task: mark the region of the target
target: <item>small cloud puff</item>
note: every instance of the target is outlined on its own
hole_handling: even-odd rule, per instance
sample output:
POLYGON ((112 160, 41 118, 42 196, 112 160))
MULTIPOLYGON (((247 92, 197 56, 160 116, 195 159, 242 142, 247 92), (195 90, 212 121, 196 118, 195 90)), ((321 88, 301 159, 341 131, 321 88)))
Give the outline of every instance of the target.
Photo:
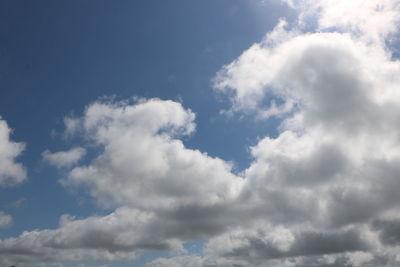
POLYGON ((86 150, 80 147, 76 147, 69 150, 56 152, 53 153, 48 150, 45 150, 42 154, 43 160, 49 164, 54 166, 58 168, 67 167, 69 167, 75 164, 83 158, 86 154, 86 150))
POLYGON ((9 215, 5 213, 2 211, 0 211, 0 228, 5 228, 11 225, 13 220, 11 215, 9 215))

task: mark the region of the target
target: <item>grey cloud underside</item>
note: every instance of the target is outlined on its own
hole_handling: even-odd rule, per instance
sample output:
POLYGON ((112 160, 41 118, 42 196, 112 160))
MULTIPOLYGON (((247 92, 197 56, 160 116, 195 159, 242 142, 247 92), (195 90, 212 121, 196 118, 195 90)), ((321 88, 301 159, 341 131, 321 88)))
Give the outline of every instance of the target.
POLYGON ((225 254, 222 256, 242 259, 247 257, 253 260, 257 258, 262 259, 273 259, 297 256, 319 255, 340 253, 346 251, 360 251, 367 250, 368 246, 360 239, 360 235, 355 231, 348 231, 341 233, 326 233, 306 232, 298 235, 288 251, 282 251, 272 244, 258 237, 250 237, 244 242, 248 245, 245 247, 240 247, 225 254))
POLYGON ((291 1, 294 7, 299 2, 318 7, 320 31, 336 24, 343 32, 301 33, 301 28, 287 31, 283 22, 261 42, 252 46, 233 62, 223 67, 214 80, 216 89, 228 95, 232 102, 231 115, 240 112, 260 118, 277 116, 282 120, 277 138, 265 137, 250 149, 253 162, 239 175, 233 173, 231 163, 185 147, 180 138, 195 133, 195 114, 178 103, 156 99, 116 102, 100 101, 88 105, 81 117, 66 119, 67 136, 78 135, 99 152, 84 166, 74 156, 67 175, 62 180, 62 184, 71 189, 83 189, 101 205, 116 210, 106 216, 95 216, 83 219, 63 216, 57 229, 26 232, 18 237, 0 240, 0 254, 4 263, 17 262, 98 259, 112 260, 133 258, 142 251, 151 249, 173 251, 178 255, 167 259, 156 259, 146 265, 153 266, 398 266, 400 262, 400 198, 398 191, 400 184, 400 138, 398 129, 400 124, 400 63, 394 60, 383 40, 390 33, 397 18, 390 10, 398 1, 385 0, 378 12, 373 4, 357 5, 341 3, 350 13, 332 14, 333 1, 291 1), (186 254, 182 246, 186 241, 208 240, 201 255, 186 254), (369 23, 362 25, 361 16, 385 22, 386 27, 377 27, 369 23), (357 19, 350 14, 359 9, 357 19), (348 25, 354 25, 344 34, 348 25))
POLYGON ((392 246, 396 246, 400 245, 400 220, 397 220, 394 219, 390 220, 378 220, 373 223, 373 228, 378 231, 379 231, 379 237, 382 243, 386 245, 392 246))

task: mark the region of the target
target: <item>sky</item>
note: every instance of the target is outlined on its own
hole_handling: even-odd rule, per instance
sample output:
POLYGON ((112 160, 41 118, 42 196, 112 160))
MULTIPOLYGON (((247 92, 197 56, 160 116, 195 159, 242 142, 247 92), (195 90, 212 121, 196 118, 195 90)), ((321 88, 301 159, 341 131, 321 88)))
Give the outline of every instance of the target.
POLYGON ((0 3, 0 266, 70 267, 139 266, 152 267, 175 266, 209 267, 213 266, 318 267, 400 266, 400 134, 400 77, 399 46, 400 0, 185 0, 107 1, 103 0, 41 1, 6 0, 0 3))

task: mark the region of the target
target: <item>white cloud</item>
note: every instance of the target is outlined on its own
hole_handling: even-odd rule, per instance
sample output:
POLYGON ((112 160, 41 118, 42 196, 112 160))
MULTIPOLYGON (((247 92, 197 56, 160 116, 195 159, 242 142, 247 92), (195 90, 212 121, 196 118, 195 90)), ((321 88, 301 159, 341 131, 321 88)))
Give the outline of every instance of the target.
POLYGON ((374 109, 378 110, 378 105, 385 101, 395 101, 394 97, 398 94, 394 87, 399 67, 396 63, 390 60, 390 54, 386 53, 384 48, 377 46, 370 46, 346 34, 332 33, 318 33, 312 34, 298 35, 270 46, 267 40, 253 46, 246 51, 236 60, 222 69, 215 79, 216 89, 230 94, 234 111, 256 112, 260 117, 266 117, 284 114, 300 108, 310 112, 307 118, 315 120, 314 116, 321 116, 321 119, 330 120, 336 124, 335 116, 343 120, 343 112, 350 112, 349 123, 363 123, 362 115, 374 109), (270 106, 263 106, 264 102, 271 102, 270 106), (279 105, 275 104, 276 101, 283 102, 279 105))
POLYGON ((333 30, 338 30, 350 32, 363 38, 367 41, 383 42, 388 35, 397 31, 397 25, 399 22, 400 1, 396 0, 354 0, 350 1, 342 0, 300 0, 294 1, 293 7, 300 10, 302 17, 317 13, 318 25, 321 30, 332 28, 337 28, 333 30))
MULTIPOLYGON (((397 243, 397 222, 379 222, 376 227, 381 232, 378 238, 375 231, 368 230, 371 221, 376 220, 388 212, 393 213, 399 212, 397 193, 393 189, 399 186, 397 176, 400 157, 400 138, 396 126, 400 121, 400 104, 398 94, 399 61, 395 61, 382 40, 397 29, 395 25, 399 15, 390 11, 397 3, 393 1, 375 1, 363 1, 364 5, 357 1, 301 1, 306 6, 313 6, 320 29, 325 30, 331 27, 341 28, 339 32, 302 33, 298 29, 285 31, 282 23, 261 42, 252 46, 233 62, 223 67, 214 80, 216 89, 225 93, 230 97, 232 104, 231 112, 242 112, 262 118, 281 116, 280 134, 275 138, 265 137, 251 150, 254 161, 243 173, 246 183, 242 192, 248 202, 249 209, 269 215, 260 220, 264 224, 287 225, 289 230, 295 233, 311 231, 330 239, 332 244, 344 238, 330 234, 338 230, 347 231, 356 225, 367 239, 359 243, 359 247, 341 245, 343 251, 337 251, 338 255, 326 261, 322 258, 309 256, 307 251, 291 248, 286 256, 277 253, 275 247, 268 257, 265 248, 273 246, 263 241, 261 232, 257 228, 246 226, 239 231, 242 235, 233 242, 231 231, 209 243, 214 244, 220 239, 222 249, 217 256, 244 265, 251 261, 256 267, 267 262, 274 266, 273 259, 279 255, 284 258, 302 257, 296 264, 322 266, 329 264, 336 266, 355 266, 366 263, 370 266, 394 266, 396 251, 389 247, 397 243), (256 259, 259 247, 264 247, 263 254, 268 258, 254 263, 248 256, 256 259), (363 21, 368 19, 383 22, 378 27, 363 21), (348 253, 353 249, 369 251, 348 253), (229 243, 236 245, 230 248, 229 243), (278 102, 281 108, 276 108, 278 102)), ((324 247, 322 238, 315 245, 324 247)), ((306 245, 300 242, 302 249, 306 249, 306 245)), ((316 255, 325 254, 321 250, 316 255)))
POLYGON ((11 130, 8 126, 6 122, 0 118, 0 186, 9 186, 18 184, 22 182, 26 177, 26 172, 22 164, 16 162, 16 158, 21 155, 21 154, 24 149, 25 145, 21 143, 14 142, 10 140, 11 130))
POLYGON ((42 154, 43 160, 50 164, 55 166, 59 168, 64 167, 69 167, 75 164, 85 156, 86 152, 87 151, 83 148, 79 147, 75 147, 67 151, 63 151, 55 152, 53 153, 48 150, 45 150, 42 154))
MULTIPOLYGON (((376 119, 365 114, 365 121, 355 125, 350 132, 345 123, 334 126, 319 113, 315 118, 310 107, 319 103, 311 101, 294 111, 282 122, 281 133, 275 138, 264 138, 250 150, 254 159, 241 178, 232 174, 230 165, 225 161, 185 147, 178 137, 194 132, 194 114, 176 102, 153 99, 132 104, 128 102, 97 102, 88 106, 82 117, 77 118, 83 138, 99 149, 90 164, 74 167, 62 182, 68 186, 86 188, 99 203, 115 207, 127 205, 106 216, 77 220, 70 216, 61 216, 59 229, 26 232, 16 238, 5 239, 0 242, 0 251, 5 257, 6 263, 13 261, 26 262, 34 260, 126 259, 145 249, 181 250, 184 242, 210 237, 203 256, 187 255, 151 261, 148 266, 178 265, 210 266, 259 266, 264 264, 288 266, 293 263, 318 266, 329 263, 337 266, 358 265, 364 262, 377 266, 383 265, 378 260, 384 258, 393 263, 396 251, 389 248, 399 242, 396 219, 381 216, 398 212, 397 176, 400 157, 398 152, 399 138, 390 129, 392 117, 386 115, 394 104, 385 99, 374 105, 367 101, 365 105, 370 105, 381 126, 373 128, 370 123, 376 119)), ((376 89, 370 85, 359 88, 360 92, 376 89)), ((327 88, 342 86, 332 82, 327 88)), ((309 100, 316 91, 311 90, 309 100)), ((347 111, 348 116, 356 116, 347 111)))
POLYGON ((100 259, 126 259, 145 249, 168 249, 182 252, 183 242, 209 239, 201 255, 185 255, 151 261, 148 266, 396 266, 399 262, 400 238, 399 202, 400 136, 397 129, 400 124, 400 66, 382 41, 396 31, 397 1, 292 1, 292 6, 299 9, 301 20, 294 30, 289 30, 283 20, 264 40, 252 46, 233 62, 223 67, 214 80, 216 89, 227 95, 233 104, 230 112, 265 118, 277 115, 281 120, 278 136, 263 138, 250 149, 253 161, 239 176, 232 173, 231 163, 185 147, 180 139, 195 132, 194 114, 179 103, 157 99, 119 102, 99 101, 89 105, 81 117, 66 119, 66 133, 79 135, 98 152, 87 164, 75 166, 62 181, 65 186, 85 189, 102 205, 117 208, 109 215, 77 220, 70 216, 62 216, 59 229, 26 232, 18 237, 0 240, 0 254, 5 255, 5 261, 100 259), (303 33, 301 29, 310 13, 304 9, 310 7, 316 16, 318 33, 303 33))
POLYGON ((137 207, 156 209, 164 208, 170 209, 178 205, 206 205, 222 203, 231 199, 237 194, 242 180, 234 176, 231 172, 231 165, 220 159, 210 157, 206 154, 196 150, 186 149, 181 141, 174 137, 189 134, 195 130, 194 115, 190 110, 185 110, 179 103, 154 99, 132 105, 125 103, 103 103, 99 102, 89 105, 81 119, 82 131, 86 137, 103 150, 88 166, 76 166, 64 181, 64 185, 75 186, 82 185, 89 189, 92 195, 104 203, 113 203, 117 205, 133 205, 137 207))
POLYGON ((0 230, 1 228, 5 228, 9 226, 10 226, 13 220, 11 215, 7 214, 2 211, 0 211, 0 230))
POLYGON ((151 249, 179 249, 180 247, 178 243, 172 239, 168 240, 159 235, 149 227, 149 223, 154 219, 154 215, 148 213, 126 208, 120 208, 110 214, 102 217, 96 216, 78 220, 66 215, 60 219, 60 228, 53 230, 36 230, 22 233, 19 237, 3 239, 0 243, 0 252, 2 255, 0 262, 5 265, 39 261, 71 261, 92 259, 97 260, 133 259, 136 252, 146 248, 151 249))
MULTIPOLYGON (((187 149, 178 138, 193 133, 195 129, 194 114, 189 110, 185 110, 180 103, 151 99, 133 103, 125 102, 95 102, 87 107, 82 117, 74 119, 79 127, 76 131, 99 152, 89 164, 74 167, 63 181, 65 186, 86 188, 99 203, 118 208, 112 214, 102 217, 94 217, 78 220, 66 215, 60 218, 60 228, 53 230, 37 230, 23 233, 19 237, 0 240, 0 252, 8 263, 13 261, 24 262, 36 260, 56 260, 54 261, 89 259, 123 259, 133 257, 135 253, 145 249, 179 250, 184 242, 218 233, 232 224, 224 218, 225 214, 232 216, 228 211, 230 204, 237 199, 244 180, 232 174, 230 164, 218 158, 213 158, 196 150, 187 149), (127 208, 119 208, 122 204, 127 208)), ((49 156, 60 155, 56 153, 49 156)))

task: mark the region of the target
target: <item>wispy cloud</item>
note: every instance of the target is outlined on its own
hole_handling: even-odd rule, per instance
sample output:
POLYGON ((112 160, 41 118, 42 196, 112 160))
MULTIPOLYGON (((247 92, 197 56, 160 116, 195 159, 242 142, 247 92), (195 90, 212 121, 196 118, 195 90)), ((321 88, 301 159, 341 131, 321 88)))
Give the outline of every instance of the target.
POLYGON ((0 230, 1 228, 5 228, 9 226, 10 226, 13 220, 11 215, 4 213, 6 212, 0 211, 0 230))
POLYGON ((86 153, 86 149, 80 147, 76 147, 66 151, 61 151, 55 152, 53 153, 48 150, 45 150, 42 154, 43 160, 48 163, 48 164, 53 165, 59 168, 64 167, 69 167, 75 164, 79 161, 84 157, 86 153))

